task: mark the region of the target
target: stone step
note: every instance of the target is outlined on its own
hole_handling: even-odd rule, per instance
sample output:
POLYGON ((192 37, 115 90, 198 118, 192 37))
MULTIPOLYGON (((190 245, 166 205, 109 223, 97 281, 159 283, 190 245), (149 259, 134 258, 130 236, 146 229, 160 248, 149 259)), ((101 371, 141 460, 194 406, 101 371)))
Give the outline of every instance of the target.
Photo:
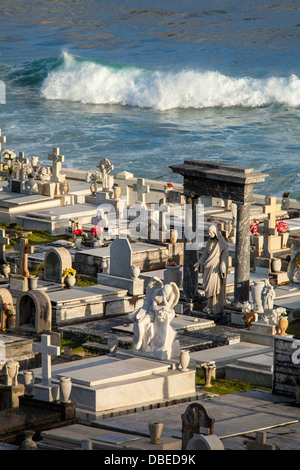
POLYGON ((233 364, 226 367, 226 380, 235 380, 239 381, 253 385, 260 386, 268 388, 272 388, 273 373, 268 371, 255 368, 242 366, 240 365, 233 364))

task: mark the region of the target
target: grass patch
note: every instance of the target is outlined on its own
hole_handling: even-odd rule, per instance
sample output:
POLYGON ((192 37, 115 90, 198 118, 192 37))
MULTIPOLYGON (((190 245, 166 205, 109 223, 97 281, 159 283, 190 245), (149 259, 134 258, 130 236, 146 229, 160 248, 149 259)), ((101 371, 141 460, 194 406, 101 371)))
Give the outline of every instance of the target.
MULTIPOLYGON (((48 231, 44 230, 28 230, 33 233, 27 237, 30 244, 34 245, 41 244, 45 244, 60 240, 72 241, 74 237, 66 234, 57 236, 51 235, 48 231)), ((0 228, 8 230, 20 231, 21 232, 28 231, 23 228, 15 224, 7 224, 1 223, 0 228)), ((12 248, 18 241, 18 237, 10 239, 10 245, 7 246, 7 248, 12 248)))
POLYGON ((72 348, 72 353, 76 355, 85 355, 84 347, 83 349, 79 341, 70 340, 66 339, 61 339, 60 346, 61 344, 61 349, 65 349, 63 348, 67 346, 71 348, 72 348))
POLYGON ((197 371, 196 378, 196 384, 200 386, 202 390, 213 394, 220 395, 230 394, 235 393, 242 392, 255 389, 267 390, 269 391, 270 389, 263 387, 232 380, 221 379, 217 379, 211 378, 211 387, 205 387, 204 385, 205 383, 204 374, 198 373, 197 371))
POLYGON ((94 285, 98 284, 96 279, 89 278, 84 276, 76 275, 76 283, 75 285, 79 287, 86 287, 94 285))

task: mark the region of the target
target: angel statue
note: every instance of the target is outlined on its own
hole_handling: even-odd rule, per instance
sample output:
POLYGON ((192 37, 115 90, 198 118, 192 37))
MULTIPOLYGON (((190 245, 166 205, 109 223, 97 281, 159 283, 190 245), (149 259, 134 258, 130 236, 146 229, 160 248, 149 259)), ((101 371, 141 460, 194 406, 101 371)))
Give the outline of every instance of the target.
POLYGON ((174 341, 176 333, 172 327, 171 322, 175 315, 174 308, 179 300, 179 290, 176 284, 172 282, 165 285, 158 277, 153 277, 149 283, 146 292, 145 300, 143 306, 128 316, 134 323, 133 331, 134 335, 133 342, 133 351, 136 353, 146 355, 164 360, 172 358, 179 358, 180 346, 178 341, 174 341))

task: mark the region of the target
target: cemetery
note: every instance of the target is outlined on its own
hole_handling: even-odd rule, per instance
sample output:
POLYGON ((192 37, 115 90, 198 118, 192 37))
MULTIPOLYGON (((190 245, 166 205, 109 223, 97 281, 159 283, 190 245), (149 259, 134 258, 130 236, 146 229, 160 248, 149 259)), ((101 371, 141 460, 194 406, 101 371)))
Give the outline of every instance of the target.
POLYGON ((256 185, 269 177, 252 169, 192 159, 169 168, 182 177, 182 184, 138 178, 126 171, 116 174, 110 160, 102 157, 93 172, 68 168, 61 148, 53 147, 44 160, 3 150, 3 144, 12 146, 0 133, 0 450, 144 450, 148 451, 213 450, 298 450, 300 444, 300 201, 256 193, 256 185), (247 385, 244 389, 224 394, 218 393, 213 385, 219 382, 247 385), (48 233, 43 243, 34 241, 33 234, 48 233), (79 345, 80 353, 76 352, 73 344, 79 345))

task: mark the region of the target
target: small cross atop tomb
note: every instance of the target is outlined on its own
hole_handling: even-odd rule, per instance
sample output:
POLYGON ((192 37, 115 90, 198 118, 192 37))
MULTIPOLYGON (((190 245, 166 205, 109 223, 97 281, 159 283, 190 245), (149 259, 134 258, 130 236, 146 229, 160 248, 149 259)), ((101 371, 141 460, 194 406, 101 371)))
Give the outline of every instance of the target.
POLYGON ((114 167, 110 162, 108 159, 104 158, 99 162, 97 164, 97 169, 98 167, 101 174, 102 183, 102 187, 104 191, 108 189, 108 187, 109 187, 107 178, 109 174, 114 168, 114 167))
POLYGON ((5 236, 5 231, 4 229, 0 229, 0 265, 6 264, 7 263, 5 251, 6 247, 6 245, 9 245, 9 238, 5 236))
POLYGON ((28 239, 24 238, 22 238, 21 237, 19 246, 20 254, 20 274, 25 277, 29 277, 28 264, 28 254, 30 254, 34 253, 34 246, 28 244, 28 239))
POLYGON ((268 218, 264 222, 264 227, 263 236, 264 234, 262 256, 269 258, 273 257, 275 253, 279 253, 283 247, 283 243, 281 235, 277 232, 276 228, 276 224, 277 214, 281 212, 281 204, 277 204, 277 200, 276 197, 266 196, 264 210, 264 214, 268 214, 268 218))
POLYGON ((51 345, 51 335, 42 334, 41 337, 41 343, 33 343, 32 347, 34 352, 38 352, 41 353, 42 359, 42 385, 46 386, 50 386, 51 382, 51 356, 60 356, 60 347, 51 345))
POLYGON ((15 161, 17 166, 18 176, 21 180, 23 180, 25 176, 26 169, 26 165, 30 164, 29 163, 29 159, 25 158, 25 156, 24 152, 19 152, 19 154, 15 161))
POLYGON ((48 160, 52 160, 52 172, 51 181, 54 182, 59 183, 64 181, 65 177, 65 176, 61 174, 62 166, 63 161, 64 163, 64 156, 59 154, 60 153, 60 149, 55 147, 52 154, 48 154, 48 160))
POLYGON ((148 185, 145 185, 144 179, 140 178, 138 178, 136 183, 134 184, 133 185, 133 191, 137 193, 137 197, 136 200, 137 202, 142 204, 145 205, 145 195, 147 192, 148 194, 150 190, 148 185))
POLYGON ((276 221, 276 214, 281 212, 281 204, 277 204, 277 199, 276 197, 266 196, 266 203, 264 207, 264 214, 268 214, 268 228, 271 229, 275 229, 276 221))

